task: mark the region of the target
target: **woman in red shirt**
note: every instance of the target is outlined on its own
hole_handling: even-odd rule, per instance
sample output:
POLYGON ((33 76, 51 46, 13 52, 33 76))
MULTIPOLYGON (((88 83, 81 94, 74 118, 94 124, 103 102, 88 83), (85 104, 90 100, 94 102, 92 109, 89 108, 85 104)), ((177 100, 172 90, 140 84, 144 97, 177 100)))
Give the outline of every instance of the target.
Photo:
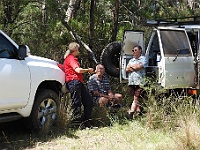
POLYGON ((77 57, 79 54, 79 50, 80 46, 78 43, 74 42, 73 42, 69 44, 68 49, 65 54, 64 57, 64 70, 66 78, 67 87, 71 95, 72 101, 73 112, 72 113, 73 120, 79 120, 81 117, 81 106, 83 103, 84 109, 84 114, 83 121, 90 120, 91 118, 93 103, 92 98, 88 91, 83 83, 83 79, 82 74, 87 72, 92 73, 94 72, 93 68, 89 68, 87 69, 81 68, 77 57))

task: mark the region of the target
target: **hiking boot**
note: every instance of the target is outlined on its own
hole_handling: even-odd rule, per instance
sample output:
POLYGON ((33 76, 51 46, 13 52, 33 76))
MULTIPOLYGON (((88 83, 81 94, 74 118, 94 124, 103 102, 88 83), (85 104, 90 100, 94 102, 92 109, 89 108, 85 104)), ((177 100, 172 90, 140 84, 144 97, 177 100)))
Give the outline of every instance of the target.
POLYGON ((142 116, 144 114, 140 111, 138 112, 137 113, 138 116, 142 116))
POLYGON ((134 119, 135 117, 135 112, 130 110, 128 112, 129 117, 128 115, 129 120, 130 119, 134 119))
POLYGON ((90 120, 88 121, 86 121, 81 124, 80 127, 81 130, 86 129, 97 129, 99 127, 94 126, 90 120))

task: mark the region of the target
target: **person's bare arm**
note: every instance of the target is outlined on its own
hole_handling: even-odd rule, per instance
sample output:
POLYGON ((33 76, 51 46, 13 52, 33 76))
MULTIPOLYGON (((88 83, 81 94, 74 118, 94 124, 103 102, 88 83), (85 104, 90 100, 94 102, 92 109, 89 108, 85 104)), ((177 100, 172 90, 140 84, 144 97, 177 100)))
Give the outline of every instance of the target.
POLYGON ((93 95, 99 97, 104 97, 109 99, 109 96, 101 93, 97 91, 92 91, 93 95))
POLYGON ((139 64, 135 64, 129 65, 127 66, 126 71, 129 72, 136 71, 141 69, 144 68, 142 64, 140 62, 139 64))
POLYGON ((92 74, 93 72, 94 74, 94 69, 92 68, 85 69, 83 68, 77 68, 76 67, 75 72, 80 73, 84 73, 88 72, 92 74))
POLYGON ((135 70, 139 70, 144 68, 142 64, 143 63, 138 63, 140 64, 135 64, 131 67, 135 70))
POLYGON ((126 68, 126 72, 133 72, 134 71, 132 67, 130 66, 132 65, 128 65, 126 68))

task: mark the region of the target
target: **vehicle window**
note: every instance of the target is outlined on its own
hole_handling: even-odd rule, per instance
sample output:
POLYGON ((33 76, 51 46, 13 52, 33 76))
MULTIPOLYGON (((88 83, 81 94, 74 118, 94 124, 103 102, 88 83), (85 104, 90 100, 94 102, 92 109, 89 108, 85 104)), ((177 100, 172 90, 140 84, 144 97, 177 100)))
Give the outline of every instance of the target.
POLYGON ((193 54, 193 55, 197 55, 198 47, 198 32, 187 32, 190 42, 193 54))
POLYGON ((188 42, 187 37, 184 31, 165 30, 161 30, 160 32, 161 36, 161 40, 164 52, 165 55, 168 56, 177 56, 175 55, 181 56, 185 55, 190 56, 192 55, 190 51, 190 47, 188 42))
POLYGON ((160 54, 160 50, 159 45, 157 33, 155 33, 155 34, 152 41, 149 52, 149 59, 148 63, 149 61, 149 66, 156 66, 156 63, 157 55, 160 54))
POLYGON ((17 55, 16 54, 17 51, 13 44, 8 41, 1 33, 0 35, 0 58, 4 58, 15 59, 17 55))
POLYGON ((159 44, 158 39, 157 33, 154 34, 156 35, 154 35, 150 49, 150 54, 148 55, 152 56, 156 55, 159 51, 160 52, 159 44))

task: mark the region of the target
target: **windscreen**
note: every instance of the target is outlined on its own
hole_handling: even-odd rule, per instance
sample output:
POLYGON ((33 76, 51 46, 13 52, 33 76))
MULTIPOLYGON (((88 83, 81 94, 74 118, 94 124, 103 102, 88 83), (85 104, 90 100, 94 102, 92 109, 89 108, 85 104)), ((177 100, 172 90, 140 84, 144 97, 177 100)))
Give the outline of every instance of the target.
POLYGON ((161 41, 163 48, 165 56, 187 56, 191 56, 190 48, 187 37, 184 31, 170 30, 160 30, 161 40, 161 41))

